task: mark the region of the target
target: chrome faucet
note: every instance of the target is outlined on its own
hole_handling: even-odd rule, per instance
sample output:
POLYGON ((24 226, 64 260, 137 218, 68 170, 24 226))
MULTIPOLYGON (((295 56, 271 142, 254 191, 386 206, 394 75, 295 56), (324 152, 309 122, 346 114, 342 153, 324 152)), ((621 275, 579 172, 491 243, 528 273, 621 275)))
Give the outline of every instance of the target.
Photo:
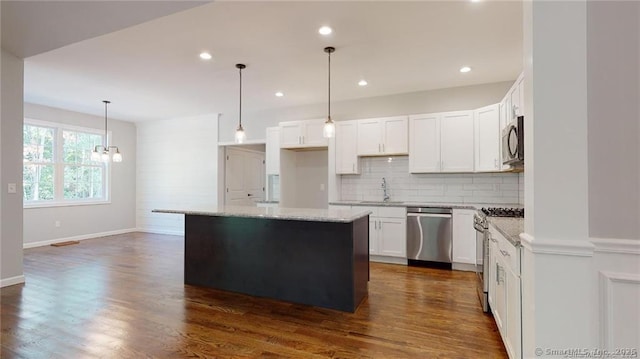
POLYGON ((386 179, 383 176, 381 186, 383 190, 383 202, 387 202, 390 198, 388 191, 386 179))

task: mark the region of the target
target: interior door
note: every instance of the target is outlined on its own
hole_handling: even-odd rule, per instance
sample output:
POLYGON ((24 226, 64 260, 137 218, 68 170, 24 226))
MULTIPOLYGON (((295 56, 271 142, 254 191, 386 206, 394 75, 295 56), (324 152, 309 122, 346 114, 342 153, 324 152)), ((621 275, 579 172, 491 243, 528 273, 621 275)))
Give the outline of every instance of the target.
POLYGON ((225 205, 248 206, 255 206, 255 202, 259 201, 264 199, 264 184, 265 174, 264 161, 265 157, 264 153, 244 150, 237 148, 228 147, 226 150, 225 173, 225 182, 226 186, 225 197, 225 205))

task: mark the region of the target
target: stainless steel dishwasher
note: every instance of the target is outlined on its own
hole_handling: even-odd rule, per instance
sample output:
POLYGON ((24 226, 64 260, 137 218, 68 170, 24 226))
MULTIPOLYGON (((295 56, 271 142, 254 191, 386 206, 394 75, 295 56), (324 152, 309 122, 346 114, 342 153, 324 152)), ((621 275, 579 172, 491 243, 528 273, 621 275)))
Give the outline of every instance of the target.
POLYGON ((407 210, 407 249, 408 265, 423 266, 451 269, 452 257, 452 209, 448 208, 427 208, 409 207, 407 210))

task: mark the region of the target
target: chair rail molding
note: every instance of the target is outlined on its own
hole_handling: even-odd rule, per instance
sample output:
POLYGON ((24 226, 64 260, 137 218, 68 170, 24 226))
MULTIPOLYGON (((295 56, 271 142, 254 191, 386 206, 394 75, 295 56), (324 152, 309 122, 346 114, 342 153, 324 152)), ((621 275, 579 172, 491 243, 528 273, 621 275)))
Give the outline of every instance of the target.
POLYGON ((532 235, 525 233, 520 233, 521 245, 532 253, 541 254, 587 257, 592 257, 596 247, 591 241, 587 240, 554 240, 556 241, 536 239, 532 235))
POLYGON ((594 237, 589 241, 594 244, 596 252, 607 253, 625 254, 640 255, 640 239, 629 239, 607 238, 598 238, 594 237))

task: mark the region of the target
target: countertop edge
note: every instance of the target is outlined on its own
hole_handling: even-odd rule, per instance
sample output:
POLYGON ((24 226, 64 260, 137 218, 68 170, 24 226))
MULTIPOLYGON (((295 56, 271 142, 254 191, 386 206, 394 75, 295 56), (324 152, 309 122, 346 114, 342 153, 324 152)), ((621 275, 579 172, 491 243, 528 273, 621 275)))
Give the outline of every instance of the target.
POLYGON ((157 213, 174 214, 193 215, 197 215, 217 217, 232 217, 255 218, 300 221, 325 222, 346 223, 353 222, 371 214, 371 211, 363 211, 351 216, 340 218, 333 218, 324 216, 302 215, 285 214, 251 213, 245 213, 233 211, 224 212, 216 211, 194 210, 182 210, 160 209, 154 209, 150 212, 157 213))
POLYGON ((377 202, 365 203, 361 201, 330 201, 328 205, 344 205, 359 206, 382 207, 423 207, 440 208, 463 209, 477 210, 483 207, 521 207, 524 205, 511 203, 498 204, 492 203, 461 203, 457 204, 453 203, 439 203, 435 202, 431 203, 427 202, 392 202, 394 203, 377 202))
MULTIPOLYGON (((513 245, 517 248, 522 246, 520 238, 520 233, 514 234, 515 233, 510 233, 498 223, 495 222, 495 218, 488 217, 489 225, 493 227, 513 245)), ((515 221, 516 218, 509 218, 515 221)), ((498 218, 505 218, 503 217, 495 217, 498 218)), ((522 219, 517 219, 518 220, 524 220, 522 219)))

